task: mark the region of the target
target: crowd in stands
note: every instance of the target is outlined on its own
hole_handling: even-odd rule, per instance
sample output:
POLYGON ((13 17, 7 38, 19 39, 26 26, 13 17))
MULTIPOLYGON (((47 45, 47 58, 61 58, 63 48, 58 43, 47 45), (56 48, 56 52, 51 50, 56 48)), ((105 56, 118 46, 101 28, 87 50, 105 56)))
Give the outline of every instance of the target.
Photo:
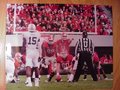
MULTIPOLYGON (((36 25, 36 29, 41 32, 79 32, 83 32, 81 31, 86 30, 89 32, 95 32, 95 14, 94 9, 95 11, 94 5, 89 5, 71 4, 15 4, 8 4, 7 7, 7 34, 12 34, 15 26, 16 31, 26 31, 27 29, 28 24, 33 23, 36 25), (16 9, 14 8, 16 7, 16 9), (15 21, 15 25, 14 23, 15 21)), ((100 35, 112 35, 112 30, 111 21, 110 21, 108 16, 104 9, 103 10, 102 6, 97 6, 97 34, 100 35)))
POLYGON ((112 35, 113 33, 112 33, 112 22, 111 19, 112 19, 112 15, 109 14, 109 13, 113 13, 111 12, 111 7, 108 6, 102 7, 101 6, 97 6, 97 32, 99 35, 112 35), (106 9, 107 11, 106 12, 104 11, 106 9), (108 12, 109 11, 109 12, 108 12), (108 14, 109 14, 109 15, 108 14))

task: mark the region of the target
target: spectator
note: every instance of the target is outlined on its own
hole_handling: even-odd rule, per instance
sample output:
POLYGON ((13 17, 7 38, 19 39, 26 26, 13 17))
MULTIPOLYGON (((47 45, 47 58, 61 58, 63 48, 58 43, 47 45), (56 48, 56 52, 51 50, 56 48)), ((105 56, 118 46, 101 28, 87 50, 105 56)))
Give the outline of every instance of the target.
MULTIPOLYGON (((70 32, 81 32, 86 29, 88 33, 89 32, 95 32, 95 20, 94 9, 94 5, 85 5, 63 4, 16 4, 16 17, 17 31, 27 31, 26 26, 27 28, 28 24, 33 23, 35 24, 39 32, 40 31, 48 31, 53 32, 57 31, 57 32, 61 31, 70 32), (44 28, 46 30, 41 30, 44 28)), ((104 9, 105 8, 110 11, 111 11, 110 7, 97 6, 97 34, 100 35, 112 35, 112 27, 111 22, 108 15, 106 13, 104 9)), ((10 24, 13 24, 14 9, 15 5, 14 4, 10 4, 7 8, 7 22, 9 22, 9 25, 7 25, 7 34, 13 34, 13 30, 11 30, 11 33, 10 32, 9 28, 8 28, 10 24)))

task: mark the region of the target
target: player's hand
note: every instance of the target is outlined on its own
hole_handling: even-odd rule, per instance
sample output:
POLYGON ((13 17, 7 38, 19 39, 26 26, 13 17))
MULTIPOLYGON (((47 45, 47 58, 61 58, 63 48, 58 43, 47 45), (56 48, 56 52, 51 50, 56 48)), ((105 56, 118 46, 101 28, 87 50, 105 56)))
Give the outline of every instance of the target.
POLYGON ((76 60, 78 60, 80 55, 79 53, 75 56, 76 60))
POLYGON ((41 57, 39 57, 38 60, 39 63, 41 61, 41 57))

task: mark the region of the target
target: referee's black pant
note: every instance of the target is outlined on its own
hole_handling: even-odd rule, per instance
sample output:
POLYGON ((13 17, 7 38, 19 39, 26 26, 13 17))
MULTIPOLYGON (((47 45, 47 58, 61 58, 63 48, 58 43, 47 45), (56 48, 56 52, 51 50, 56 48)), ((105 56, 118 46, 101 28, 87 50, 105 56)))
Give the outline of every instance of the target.
POLYGON ((80 76, 82 72, 82 69, 83 67, 85 61, 88 67, 88 71, 89 70, 94 81, 97 81, 98 80, 97 77, 95 70, 95 68, 93 66, 91 53, 86 51, 81 51, 83 52, 80 52, 78 63, 76 72, 73 79, 73 82, 77 82, 78 81, 80 76))

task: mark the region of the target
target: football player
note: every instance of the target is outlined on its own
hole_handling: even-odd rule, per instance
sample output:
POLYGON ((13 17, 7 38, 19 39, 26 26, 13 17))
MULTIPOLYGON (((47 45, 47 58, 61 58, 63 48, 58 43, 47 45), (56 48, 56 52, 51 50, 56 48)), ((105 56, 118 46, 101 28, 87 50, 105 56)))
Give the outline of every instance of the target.
POLYGON ((51 81, 51 80, 55 73, 55 69, 56 57, 56 46, 54 42, 54 36, 52 35, 51 34, 49 38, 48 36, 48 41, 45 41, 42 46, 42 56, 43 56, 45 60, 45 64, 48 65, 48 78, 47 82, 51 81))
POLYGON ((23 64, 21 58, 22 57, 21 53, 17 52, 15 55, 14 59, 15 63, 14 62, 15 68, 15 74, 14 72, 15 77, 15 81, 19 81, 18 73, 22 64, 23 64))
POLYGON ((38 65, 39 51, 39 47, 38 47, 40 39, 40 34, 37 32, 36 27, 34 24, 29 24, 28 27, 28 31, 30 32, 25 33, 23 36, 23 37, 25 40, 25 42, 22 42, 25 44, 26 50, 26 70, 27 80, 28 84, 27 82, 26 86, 32 87, 31 76, 31 69, 34 68, 35 72, 35 78, 36 76, 35 81, 35 86, 37 86, 38 88, 39 84, 39 78, 38 80, 39 74, 38 65))
POLYGON ((103 75, 103 77, 106 81, 108 79, 105 73, 103 68, 102 68, 100 60, 97 52, 94 52, 92 57, 94 65, 97 70, 98 76, 98 80, 101 80, 102 79, 100 73, 101 71, 103 75))
POLYGON ((14 73, 15 69, 14 62, 15 62, 13 58, 12 59, 11 50, 11 44, 9 42, 6 46, 6 55, 5 59, 6 69, 6 83, 14 81, 14 73))
POLYGON ((60 78, 60 73, 64 72, 68 74, 69 77, 68 82, 70 78, 74 76, 73 75, 71 72, 72 72, 72 63, 73 57, 70 53, 70 43, 71 43, 73 39, 71 39, 71 40, 67 38, 67 34, 66 33, 62 33, 62 35, 61 39, 56 42, 57 52, 57 57, 56 62, 57 60, 56 71, 56 80, 59 76, 60 78), (69 75, 70 73, 70 77, 69 75))

